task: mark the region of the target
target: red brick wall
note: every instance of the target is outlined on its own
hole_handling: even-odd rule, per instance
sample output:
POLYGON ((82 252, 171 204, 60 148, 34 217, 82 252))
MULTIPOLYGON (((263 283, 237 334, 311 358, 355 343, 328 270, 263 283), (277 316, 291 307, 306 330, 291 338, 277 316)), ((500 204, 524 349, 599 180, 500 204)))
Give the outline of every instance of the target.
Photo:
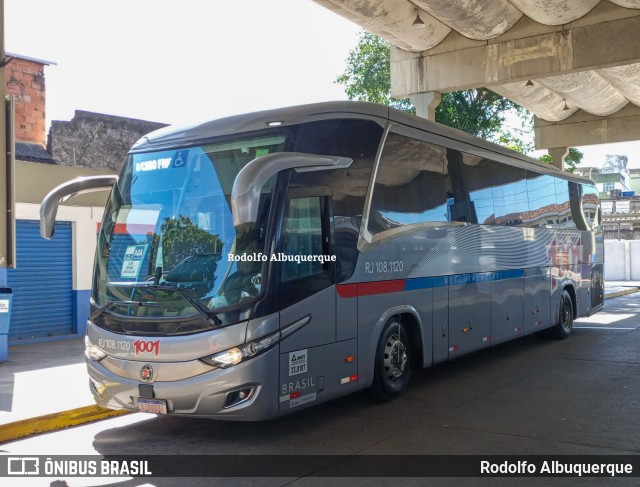
POLYGON ((37 143, 44 146, 46 141, 45 132, 45 90, 44 65, 36 62, 15 58, 5 67, 6 91, 7 95, 14 95, 16 99, 16 141, 27 142, 37 143))

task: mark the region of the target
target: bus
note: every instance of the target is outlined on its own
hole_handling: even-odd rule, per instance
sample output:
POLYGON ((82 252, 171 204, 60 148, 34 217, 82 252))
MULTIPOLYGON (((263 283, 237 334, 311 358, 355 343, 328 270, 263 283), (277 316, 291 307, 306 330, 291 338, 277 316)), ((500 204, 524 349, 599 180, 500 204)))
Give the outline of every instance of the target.
POLYGON ((73 194, 112 187, 98 235, 86 345, 90 389, 98 405, 110 408, 230 420, 263 420, 279 417, 367 388, 384 401, 399 397, 408 387, 411 371, 534 333, 568 338, 575 318, 592 315, 603 307, 603 242, 599 196, 592 182, 462 132, 382 105, 359 102, 329 102, 234 116, 187 127, 161 129, 141 138, 130 150, 119 175, 77 179, 52 190, 41 206, 42 236, 52 236, 58 204, 73 194))

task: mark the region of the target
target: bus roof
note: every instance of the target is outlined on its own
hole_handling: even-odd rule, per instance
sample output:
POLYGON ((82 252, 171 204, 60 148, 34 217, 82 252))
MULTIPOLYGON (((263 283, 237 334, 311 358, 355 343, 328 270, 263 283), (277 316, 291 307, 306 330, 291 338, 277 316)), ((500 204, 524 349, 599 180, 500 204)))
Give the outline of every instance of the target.
POLYGON ((499 155, 502 162, 532 169, 530 165, 534 165, 537 172, 545 173, 580 182, 593 184, 589 179, 568 173, 538 160, 456 129, 383 105, 366 102, 350 101, 337 101, 303 105, 242 114, 184 126, 171 126, 159 129, 144 136, 135 143, 130 152, 136 153, 197 144, 214 138, 261 130, 271 127, 286 127, 307 122, 337 118, 357 118, 376 122, 383 126, 389 121, 394 122, 456 141, 482 152, 489 151, 494 156, 499 155))

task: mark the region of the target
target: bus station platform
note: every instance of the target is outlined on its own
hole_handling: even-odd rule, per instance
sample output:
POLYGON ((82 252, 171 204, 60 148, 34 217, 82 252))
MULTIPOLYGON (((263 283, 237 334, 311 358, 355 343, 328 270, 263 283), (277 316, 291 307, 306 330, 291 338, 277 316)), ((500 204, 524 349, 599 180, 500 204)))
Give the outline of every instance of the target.
MULTIPOLYGON (((64 428, 123 414, 128 412, 107 410, 96 405, 89 390, 89 381, 84 360, 84 338, 75 336, 34 343, 16 344, 10 345, 8 361, 0 362, 0 444, 23 437, 64 428)), ((640 289, 640 281, 606 282, 604 298, 609 299, 628 294, 637 293, 640 289)))

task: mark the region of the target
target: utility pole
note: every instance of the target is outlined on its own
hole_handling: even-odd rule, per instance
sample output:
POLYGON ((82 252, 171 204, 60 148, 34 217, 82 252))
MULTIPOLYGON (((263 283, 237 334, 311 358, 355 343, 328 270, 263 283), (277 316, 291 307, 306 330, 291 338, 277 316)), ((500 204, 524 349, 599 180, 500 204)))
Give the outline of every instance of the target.
POLYGON ((0 286, 7 286, 7 268, 15 268, 15 229, 14 198, 14 133, 15 129, 14 110, 14 100, 6 100, 6 65, 12 60, 6 56, 4 37, 4 0, 0 0, 0 100, 2 104, 0 112, 0 286))
MULTIPOLYGON (((7 198, 8 180, 7 176, 8 172, 7 162, 6 119, 6 111, 5 106, 6 90, 5 69, 4 66, 0 68, 0 99, 2 103, 2 109, 0 115, 0 224, 0 286, 6 286, 7 282, 7 273, 6 269, 9 263, 8 254, 8 233, 10 221, 8 213, 7 198)), ((6 57, 4 35, 4 0, 0 0, 0 63, 4 63, 6 57)))

